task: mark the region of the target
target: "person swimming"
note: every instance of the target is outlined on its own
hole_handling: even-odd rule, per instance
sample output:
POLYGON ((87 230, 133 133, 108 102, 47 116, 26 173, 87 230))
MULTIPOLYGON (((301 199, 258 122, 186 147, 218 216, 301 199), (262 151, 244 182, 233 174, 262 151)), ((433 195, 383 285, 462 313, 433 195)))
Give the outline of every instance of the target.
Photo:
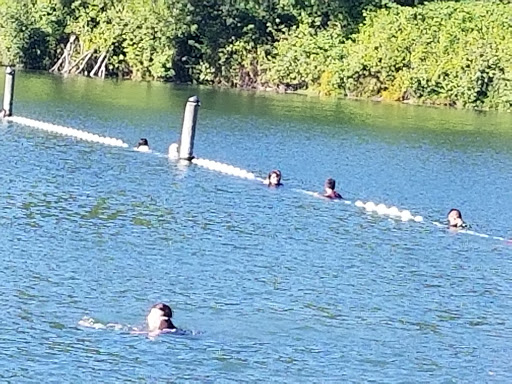
POLYGON ((134 148, 138 151, 146 152, 150 150, 148 140, 145 138, 141 138, 137 144, 136 148, 134 148))
POLYGON ((164 303, 157 303, 151 307, 151 309, 146 319, 148 328, 148 333, 151 337, 159 334, 163 332, 176 332, 177 328, 172 321, 172 310, 170 306, 164 303))
POLYGON ((281 171, 277 170, 272 170, 268 175, 266 179, 262 182, 265 184, 270 187, 278 187, 283 185, 281 182, 281 178, 282 176, 281 171))
POLYGON ((179 157, 179 147, 178 143, 171 143, 168 150, 168 157, 171 159, 178 159, 179 157))
POLYGON ((466 225, 463 220, 462 217, 461 211, 457 209, 453 208, 449 212, 447 216, 448 222, 450 228, 462 228, 466 227, 466 225))
POLYGON ((335 190, 336 182, 333 178, 328 178, 325 183, 325 192, 323 195, 323 197, 331 199, 342 199, 342 196, 335 190))
POLYGON ((134 327, 117 323, 111 323, 103 324, 90 317, 83 317, 78 323, 80 326, 97 329, 111 329, 115 330, 128 331, 132 334, 141 334, 146 335, 152 338, 162 333, 172 333, 176 335, 185 335, 191 333, 180 329, 179 329, 172 323, 172 310, 170 306, 164 303, 158 303, 152 306, 146 318, 146 325, 144 328, 134 327))

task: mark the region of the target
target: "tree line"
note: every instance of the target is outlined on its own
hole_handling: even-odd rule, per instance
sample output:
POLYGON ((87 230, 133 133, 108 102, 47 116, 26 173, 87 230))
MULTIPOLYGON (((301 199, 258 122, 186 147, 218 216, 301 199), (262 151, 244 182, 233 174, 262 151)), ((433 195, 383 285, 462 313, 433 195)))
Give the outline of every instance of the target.
POLYGON ((397 0, 53 0, 0 0, 0 63, 34 69, 93 76, 157 80, 288 91, 306 90, 321 94, 427 103, 483 109, 510 109, 512 105, 512 23, 512 6, 507 1, 489 0, 443 1, 397 0))

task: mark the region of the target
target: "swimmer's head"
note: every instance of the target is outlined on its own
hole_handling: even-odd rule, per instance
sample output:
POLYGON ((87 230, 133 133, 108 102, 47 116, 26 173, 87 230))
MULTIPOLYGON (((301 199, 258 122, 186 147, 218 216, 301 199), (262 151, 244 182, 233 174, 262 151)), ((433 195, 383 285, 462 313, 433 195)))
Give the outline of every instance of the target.
POLYGON ((176 143, 172 143, 169 147, 168 154, 169 158, 173 159, 177 159, 179 156, 179 145, 176 143))
POLYGON ((459 227, 463 225, 462 215, 460 210, 454 208, 450 210, 448 214, 448 218, 449 226, 452 227, 459 227))
POLYGON ((141 138, 137 144, 137 147, 135 148, 138 148, 142 146, 144 146, 149 147, 148 140, 145 138, 141 138))
POLYGON ((334 190, 336 185, 336 183, 334 179, 330 178, 328 178, 325 183, 325 189, 328 190, 334 190))
POLYGON ((279 186, 281 183, 281 172, 278 170, 273 170, 268 174, 267 178, 269 187, 270 186, 279 186))
POLYGON ((172 309, 166 304, 162 303, 158 303, 153 305, 147 317, 148 331, 153 332, 165 329, 176 329, 171 319, 172 317, 172 309))

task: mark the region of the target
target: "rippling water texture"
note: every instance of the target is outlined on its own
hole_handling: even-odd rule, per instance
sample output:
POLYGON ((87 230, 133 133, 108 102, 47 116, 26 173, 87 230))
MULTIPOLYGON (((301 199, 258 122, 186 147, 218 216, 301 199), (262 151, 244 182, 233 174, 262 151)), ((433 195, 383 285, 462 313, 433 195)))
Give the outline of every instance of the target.
POLYGON ((140 137, 147 137, 154 150, 163 153, 178 136, 186 97, 197 94, 202 101, 195 150, 197 156, 233 164, 262 176, 273 167, 282 169, 285 187, 272 191, 255 182, 215 173, 196 166, 180 166, 162 156, 84 142, 9 123, 0 126, 4 140, 0 160, 3 165, 0 188, 1 264, 0 380, 6 382, 229 382, 323 382, 450 383, 511 382, 512 330, 512 244, 437 228, 430 222, 443 220, 451 207, 459 207, 474 230, 497 236, 512 237, 511 187, 512 153, 511 115, 269 94, 177 87, 163 84, 101 81, 78 78, 66 78, 20 72, 16 80, 15 114, 119 138, 134 145, 140 137), (163 336, 153 340, 121 330, 88 329, 77 324, 85 316, 129 326, 142 326, 147 309, 158 300, 170 303, 175 312, 175 323, 195 336, 163 336), (351 201, 358 199, 406 208, 427 218, 424 223, 394 221, 353 207, 300 194, 294 188, 319 192, 327 176, 337 178, 339 191, 351 201))

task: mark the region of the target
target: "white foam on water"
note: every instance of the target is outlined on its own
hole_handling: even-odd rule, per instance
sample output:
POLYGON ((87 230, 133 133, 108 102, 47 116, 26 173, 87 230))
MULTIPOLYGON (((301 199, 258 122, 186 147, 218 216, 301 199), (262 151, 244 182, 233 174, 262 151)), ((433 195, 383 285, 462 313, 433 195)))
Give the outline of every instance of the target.
POLYGON ((52 124, 18 116, 11 116, 4 119, 12 122, 49 132, 60 134, 87 141, 100 143, 108 145, 126 148, 129 146, 121 140, 109 137, 105 137, 76 129, 52 124))

